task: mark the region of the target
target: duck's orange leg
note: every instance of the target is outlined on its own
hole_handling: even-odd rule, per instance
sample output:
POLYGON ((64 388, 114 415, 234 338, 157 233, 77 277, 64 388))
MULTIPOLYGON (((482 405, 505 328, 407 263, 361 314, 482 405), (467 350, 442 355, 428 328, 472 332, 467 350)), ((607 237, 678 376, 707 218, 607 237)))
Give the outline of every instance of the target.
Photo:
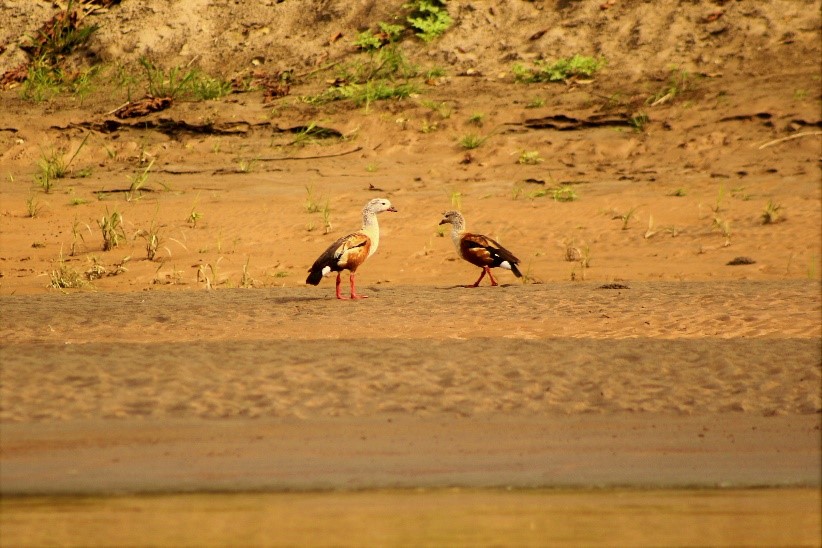
POLYGON ((485 267, 485 269, 491 281, 491 285, 493 286, 497 286, 499 285, 496 280, 493 276, 491 271, 489 267, 485 267))

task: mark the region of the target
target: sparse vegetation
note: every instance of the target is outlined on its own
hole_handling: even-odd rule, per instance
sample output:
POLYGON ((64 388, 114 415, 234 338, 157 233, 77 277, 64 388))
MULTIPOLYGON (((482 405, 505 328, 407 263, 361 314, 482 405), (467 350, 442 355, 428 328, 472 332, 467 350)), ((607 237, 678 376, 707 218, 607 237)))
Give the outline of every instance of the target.
POLYGON ((153 158, 144 169, 133 176, 131 178, 130 186, 128 190, 125 194, 127 201, 131 201, 134 199, 138 199, 142 196, 142 192, 148 180, 150 171, 154 163, 153 158))
POLYGON ((567 185, 563 185, 558 188, 551 190, 551 195, 554 201, 563 202, 570 202, 579 199, 575 191, 571 186, 567 185))
POLYGON ((462 148, 469 150, 477 148, 483 144, 488 137, 483 137, 478 135, 474 133, 469 133, 460 138, 459 143, 462 148))
POLYGON ((147 94, 155 98, 169 98, 179 100, 212 100, 230 94, 232 90, 230 82, 211 77, 197 68, 172 67, 166 71, 156 65, 145 57, 140 57, 139 62, 144 72, 147 94))
POLYGON ((665 84, 661 89, 647 99, 646 103, 652 106, 656 106, 668 102, 670 102, 688 92, 693 90, 695 80, 694 76, 684 69, 676 68, 672 68, 665 84))
POLYGON ((27 215, 29 218, 33 218, 37 217, 42 209, 42 205, 37 198, 35 194, 32 194, 26 201, 27 215))
POLYGON ((255 159, 239 159, 237 162, 237 173, 251 173, 256 165, 258 161, 255 159))
POLYGON ((538 151, 522 151, 519 156, 517 162, 518 164, 527 165, 537 165, 543 161, 538 151))
POLYGON ((46 100, 65 90, 83 95, 88 91, 91 78, 98 70, 94 67, 68 70, 66 60, 70 54, 83 48, 98 29, 98 25, 85 25, 84 21, 86 14, 83 10, 83 4, 78 8, 73 0, 69 0, 65 8, 49 20, 19 47, 29 55, 29 61, 24 65, 25 77, 23 81, 22 96, 24 100, 39 101, 46 100))
POLYGON ((193 203, 189 214, 186 219, 186 223, 190 225, 191 227, 196 229, 198 222, 203 218, 203 214, 198 210, 197 205, 197 200, 199 197, 199 193, 193 203))
POLYGON ((616 215, 612 218, 621 220, 622 222, 621 230, 627 230, 630 220, 634 217, 636 212, 638 208, 634 207, 624 213, 616 215))
POLYGON ((150 261, 154 261, 161 243, 161 239, 158 226, 156 221, 152 221, 148 229, 142 229, 137 232, 136 236, 141 237, 145 240, 146 258, 150 261))
POLYGON ((404 99, 418 92, 418 85, 410 80, 418 75, 418 68, 411 64, 395 43, 380 49, 366 52, 367 60, 349 63, 341 66, 333 85, 318 95, 304 97, 303 100, 311 104, 319 105, 334 101, 350 100, 357 106, 368 106, 375 101, 394 99, 404 99))
POLYGON ((570 277, 571 281, 584 281, 586 278, 586 272, 590 265, 590 246, 586 245, 583 247, 576 246, 573 244, 566 244, 565 257, 566 261, 577 263, 572 270, 570 277), (579 274, 577 274, 577 269, 579 269, 579 274))
POLYGON ((443 120, 450 118, 452 111, 452 107, 449 103, 445 102, 438 102, 426 100, 421 100, 420 103, 424 106, 428 108, 439 116, 443 120))
POLYGON ((333 227, 330 221, 330 213, 331 211, 329 205, 329 201, 330 200, 326 199, 324 204, 321 209, 320 212, 322 216, 324 229, 327 235, 333 227))
POLYGON ((712 230, 718 230, 726 239, 725 246, 730 245, 731 230, 729 221, 718 216, 714 216, 712 222, 712 230))
POLYGON ((513 68, 515 81, 527 83, 550 82, 561 82, 573 79, 593 77, 606 63, 604 59, 578 55, 567 58, 563 58, 553 62, 541 61, 536 61, 531 69, 516 63, 513 68))
POLYGON ((463 196, 461 192, 457 190, 451 190, 448 194, 452 210, 453 209, 460 211, 462 210, 462 198, 463 196))
POLYGON ((60 289, 79 288, 85 286, 87 282, 83 278, 77 270, 68 265, 65 261, 61 252, 57 266, 57 268, 51 270, 49 275, 51 288, 60 289))
POLYGON ((60 179, 64 178, 68 175, 70 166, 76 157, 85 145, 91 133, 87 133, 83 140, 73 154, 66 160, 64 153, 59 151, 52 150, 48 154, 41 151, 41 157, 37 164, 38 172, 35 176, 36 180, 45 193, 50 193, 53 187, 55 179, 60 179))
POLYGON ((430 42, 443 34, 452 25, 453 21, 448 12, 445 0, 412 0, 403 6, 411 10, 406 20, 419 38, 426 42, 430 42))
POLYGON ((482 127, 485 114, 481 113, 474 113, 468 118, 468 123, 474 125, 478 127, 482 127))
POLYGON ((642 111, 638 111, 632 115, 629 120, 630 124, 636 132, 643 132, 646 126, 650 121, 649 117, 646 113, 642 111))
MULTIPOLYGON (((77 246, 79 242, 83 242, 85 241, 83 233, 80 224, 79 220, 75 217, 73 222, 72 229, 72 240, 69 256, 75 256, 77 252, 77 246)), ((84 223, 86 229, 91 233, 91 229, 88 225, 84 223)))
POLYGON ((761 215, 762 224, 774 224, 783 220, 781 212, 783 208, 781 204, 776 203, 769 199, 761 215))
POLYGON ((715 203, 711 208, 711 209, 715 215, 721 210, 721 206, 724 199, 725 193, 725 187, 722 185, 720 185, 715 203))
POLYGON ((254 286, 255 281, 250 275, 248 269, 250 261, 250 258, 247 258, 243 266, 241 278, 239 283, 239 287, 246 288, 250 288, 254 286))
POLYGON ((373 33, 370 29, 358 34, 354 42, 354 45, 365 51, 374 51, 398 40, 405 29, 403 26, 382 22, 378 23, 379 31, 373 33))
POLYGON ((304 187, 306 191, 306 199, 304 207, 307 213, 315 213, 321 211, 322 207, 321 208, 320 202, 321 198, 318 199, 315 195, 313 185, 305 185, 304 187))
POLYGON ((119 246, 120 242, 126 240, 123 224, 123 219, 122 214, 116 211, 116 210, 110 214, 106 208, 106 215, 101 218, 98 222, 102 234, 103 242, 103 251, 108 251, 119 246))

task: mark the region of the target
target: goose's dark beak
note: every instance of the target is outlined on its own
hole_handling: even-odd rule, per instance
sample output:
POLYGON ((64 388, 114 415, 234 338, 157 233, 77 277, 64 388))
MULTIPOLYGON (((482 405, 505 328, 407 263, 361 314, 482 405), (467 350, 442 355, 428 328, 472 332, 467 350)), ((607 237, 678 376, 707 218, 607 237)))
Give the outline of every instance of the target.
POLYGON ((390 206, 386 211, 395 212, 399 211, 393 206, 390 206))

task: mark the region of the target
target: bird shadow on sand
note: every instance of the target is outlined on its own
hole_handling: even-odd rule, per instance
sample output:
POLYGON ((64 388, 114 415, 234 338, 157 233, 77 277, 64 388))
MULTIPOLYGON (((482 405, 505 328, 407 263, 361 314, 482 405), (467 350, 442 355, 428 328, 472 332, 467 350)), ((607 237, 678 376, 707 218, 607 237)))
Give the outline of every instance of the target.
POLYGON ((325 296, 313 296, 309 297, 301 296, 283 296, 281 297, 273 297, 269 299, 279 304, 286 304, 298 302, 307 302, 327 300, 325 296))
POLYGON ((438 287, 437 289, 451 290, 456 289, 470 289, 480 291, 484 289, 505 288, 513 287, 518 284, 500 284, 497 286, 474 286, 470 284, 464 284, 462 285, 457 285, 442 287, 438 287))

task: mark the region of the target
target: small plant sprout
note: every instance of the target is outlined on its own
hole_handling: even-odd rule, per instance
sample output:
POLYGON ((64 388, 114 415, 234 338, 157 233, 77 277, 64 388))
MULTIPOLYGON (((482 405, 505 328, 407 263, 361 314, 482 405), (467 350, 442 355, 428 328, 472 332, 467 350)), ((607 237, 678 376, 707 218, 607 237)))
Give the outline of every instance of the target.
POLYGON ((474 125, 478 127, 482 127, 485 115, 482 113, 474 113, 468 118, 468 123, 474 125))
POLYGON ((651 106, 657 106, 672 101, 677 97, 682 95, 692 90, 694 76, 687 71, 676 67, 671 69, 669 77, 665 85, 656 93, 648 98, 645 102, 651 106))
POLYGON ((622 220, 622 225, 621 230, 628 230, 628 225, 630 221, 634 216, 638 208, 637 207, 633 207, 626 212, 622 214, 618 214, 612 218, 622 220))
POLYGON ((511 196, 512 200, 516 200, 523 196, 524 192, 524 185, 521 181, 517 181, 512 185, 511 196))
POLYGON ((125 194, 126 200, 130 202, 134 199, 139 199, 142 195, 142 191, 149 178, 149 173, 154 163, 154 159, 152 159, 142 172, 140 172, 131 177, 131 181, 129 189, 125 194))
POLYGON ((320 212, 322 216, 325 234, 328 234, 333 227, 330 221, 330 213, 331 211, 329 205, 329 201, 327 198, 320 212))
POLYGON ((517 163, 523 165, 536 165, 544 161, 540 156, 540 153, 537 151, 522 151, 519 156, 517 163))
POLYGON ((761 215, 762 224, 774 224, 783 220, 784 219, 781 213, 782 205, 774 203, 770 198, 761 215))
POLYGON ((645 128, 650 121, 649 117, 644 111, 640 111, 635 113, 630 117, 629 122, 630 124, 636 132, 643 132, 645 128))
POLYGON ((197 200, 199 197, 199 193, 195 199, 190 212, 186 219, 186 223, 190 225, 192 228, 196 228, 198 222, 203 218, 203 214, 197 210, 197 200))
POLYGON ((450 118, 452 113, 452 107, 449 103, 445 102, 438 102, 426 100, 420 100, 421 104, 437 114, 440 118, 444 120, 450 118))
MULTIPOLYGON (((142 229, 137 232, 136 236, 141 237, 145 240, 146 258, 150 261, 154 260, 161 244, 161 240, 158 227, 155 221, 153 221, 148 229, 142 229)), ((166 250, 170 255, 170 252, 167 247, 166 250)))
POLYGON ((569 246, 566 250, 566 260, 577 263, 572 270, 570 278, 572 282, 578 279, 583 282, 586 278, 586 272, 590 265, 590 246, 587 245, 581 248, 569 246), (579 268, 580 274, 577 276, 577 268, 579 268))
POLYGON ((231 86, 230 82, 214 78, 204 73, 199 68, 189 68, 185 70, 180 67, 173 67, 166 72, 161 68, 157 67, 145 57, 141 57, 139 61, 144 71, 147 91, 151 96, 159 98, 208 100, 218 98, 231 93, 231 86))
POLYGON ((76 270, 67 265, 63 258, 61 250, 57 268, 50 271, 50 287, 57 289, 77 288, 85 286, 86 282, 76 270))
POLYGON ((415 32, 417 36, 425 42, 430 42, 443 34, 451 26, 453 22, 452 18, 448 15, 446 0, 412 0, 404 5, 411 10, 409 15, 406 19, 409 25, 415 32))
POLYGON ((322 211, 322 206, 320 205, 320 201, 322 198, 317 198, 314 193, 314 189, 313 185, 305 185, 306 195, 305 209, 307 213, 316 213, 322 211))
POLYGON ((532 99, 526 104, 525 108, 528 109, 534 109, 543 107, 545 104, 545 100, 541 98, 536 98, 532 99))
POLYGON ((541 284, 544 282, 533 274, 533 266, 534 260, 542 254, 538 252, 533 255, 534 256, 529 259, 527 267, 523 273, 522 280, 522 284, 541 284))
POLYGON ((120 242, 126 240, 123 225, 123 215, 115 210, 113 213, 109 214, 106 208, 106 215, 101 218, 98 223, 102 233, 103 241, 103 251, 108 251, 119 246, 120 242))
POLYGON ((685 188, 681 187, 673 191, 670 195, 670 196, 679 197, 683 197, 687 195, 687 191, 685 188))
MULTIPOLYGON (((75 256, 77 251, 77 246, 79 242, 85 242, 84 238, 83 233, 81 229, 80 223, 76 216, 75 216, 72 227, 72 240, 69 256, 75 256)), ((83 223, 86 229, 91 235, 91 229, 88 224, 83 223)))
POLYGON ((66 160, 62 152, 52 150, 49 154, 42 153, 41 158, 38 162, 38 172, 34 177, 46 194, 50 192, 54 184, 54 180, 64 178, 68 175, 70 166, 88 140, 90 133, 87 133, 83 140, 70 158, 66 160))
POLYGON ((237 173, 251 173, 256 165, 257 161, 256 159, 239 159, 237 162, 237 173))
POLYGON ((358 34, 353 44, 362 50, 372 52, 380 49, 389 44, 396 42, 405 28, 403 26, 380 22, 378 25, 380 30, 374 34, 370 29, 358 34))
POLYGON ((42 209, 43 206, 37 198, 33 193, 26 201, 27 215, 28 217, 33 218, 37 217, 42 209))
POLYGON ((243 288, 250 288, 254 286, 255 281, 250 275, 248 269, 250 260, 251 259, 247 257, 245 264, 243 265, 242 274, 239 286, 243 288))
POLYGON ((213 287, 223 282, 218 280, 218 268, 219 262, 223 259, 220 257, 213 263, 201 264, 198 266, 197 281, 205 283, 207 289, 213 289, 213 287))
POLYGON ((551 191, 551 195, 554 201, 563 202, 571 202, 577 200, 578 196, 572 187, 567 185, 563 185, 558 188, 551 191))
POLYGON ((714 216, 712 223, 712 229, 718 230, 726 239, 724 246, 726 247, 730 245, 731 230, 729 221, 721 218, 718 216, 714 216))
POLYGON ((452 190, 449 194, 450 203, 452 208, 460 212, 462 208, 462 193, 456 190, 452 190))
POLYGON ((563 58, 553 62, 539 61, 535 62, 534 67, 529 69, 518 64, 513 67, 514 76, 517 81, 527 83, 550 82, 561 82, 573 79, 590 78, 606 64, 604 59, 578 55, 572 57, 563 58))
POLYGON ((715 203, 715 205, 711 209, 716 215, 720 211, 722 202, 724 198, 725 194, 725 189, 724 185, 720 185, 715 203))
POLYGON ((459 141, 461 147, 468 150, 475 149, 482 145, 488 137, 482 137, 474 133, 470 133, 463 136, 459 141))
POLYGON ((375 173, 378 169, 378 165, 373 162, 369 162, 365 167, 366 172, 371 173, 375 173))

